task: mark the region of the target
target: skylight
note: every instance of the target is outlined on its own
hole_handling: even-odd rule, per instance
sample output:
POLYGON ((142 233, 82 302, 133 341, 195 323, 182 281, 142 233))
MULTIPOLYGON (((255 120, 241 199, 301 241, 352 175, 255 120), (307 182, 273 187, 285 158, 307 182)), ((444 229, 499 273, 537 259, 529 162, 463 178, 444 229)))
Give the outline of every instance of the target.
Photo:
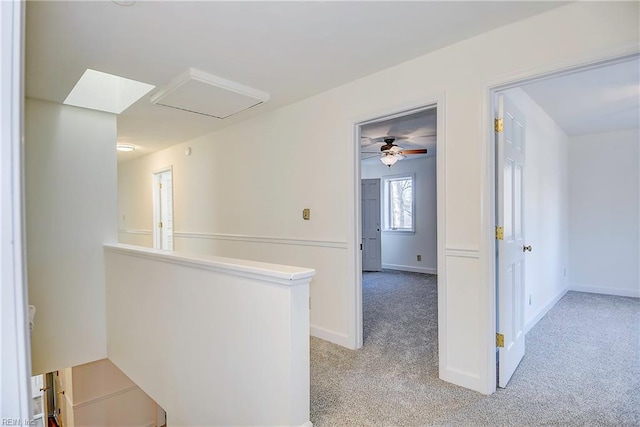
POLYGON ((64 101, 64 104, 118 114, 120 114, 130 106, 152 90, 155 86, 137 81, 94 70, 87 69, 64 101))

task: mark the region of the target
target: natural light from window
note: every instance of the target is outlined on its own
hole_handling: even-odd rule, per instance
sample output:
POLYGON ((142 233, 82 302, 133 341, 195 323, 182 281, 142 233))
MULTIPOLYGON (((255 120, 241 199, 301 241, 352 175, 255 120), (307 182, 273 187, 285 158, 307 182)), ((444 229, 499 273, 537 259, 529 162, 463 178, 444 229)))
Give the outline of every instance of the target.
POLYGON ((65 100, 63 104, 119 114, 152 90, 155 86, 137 81, 94 70, 87 69, 76 84, 65 100))
POLYGON ((385 231, 414 232, 414 176, 402 176, 400 177, 392 177, 384 179, 384 194, 385 216, 385 231))

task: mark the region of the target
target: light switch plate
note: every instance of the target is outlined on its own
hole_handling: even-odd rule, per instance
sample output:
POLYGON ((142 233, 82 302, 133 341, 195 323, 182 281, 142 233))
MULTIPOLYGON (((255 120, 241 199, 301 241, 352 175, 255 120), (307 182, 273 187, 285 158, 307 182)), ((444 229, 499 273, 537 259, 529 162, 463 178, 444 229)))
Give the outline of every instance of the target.
POLYGON ((306 220, 310 220, 310 210, 309 208, 305 208, 304 210, 303 208, 303 219, 306 220))

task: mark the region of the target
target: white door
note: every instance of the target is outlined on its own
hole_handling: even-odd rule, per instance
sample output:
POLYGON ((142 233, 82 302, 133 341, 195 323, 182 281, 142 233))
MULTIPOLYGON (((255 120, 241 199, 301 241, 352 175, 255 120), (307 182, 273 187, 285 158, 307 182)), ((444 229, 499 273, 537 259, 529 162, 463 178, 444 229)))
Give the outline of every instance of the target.
POLYGON ((173 207, 172 184, 172 171, 170 169, 155 173, 153 182, 154 190, 154 248, 168 250, 173 250, 173 207))
POLYGON ((503 119, 503 131, 496 130, 497 150, 496 192, 497 196, 497 225, 502 227, 502 237, 497 229, 497 315, 497 337, 499 352, 498 387, 505 387, 525 354, 524 311, 525 307, 524 274, 525 265, 524 261, 525 249, 524 224, 524 210, 523 183, 525 159, 525 135, 526 123, 524 117, 505 95, 499 95, 498 104, 498 117, 503 119))
POLYGON ((361 179, 361 186, 362 208, 362 267, 363 271, 382 271, 381 250, 381 233, 380 229, 381 215, 380 188, 380 179, 361 179))
POLYGON ((33 410, 32 425, 38 427, 45 427, 46 412, 45 391, 46 389, 43 375, 39 375, 31 377, 31 386, 33 406, 33 410))

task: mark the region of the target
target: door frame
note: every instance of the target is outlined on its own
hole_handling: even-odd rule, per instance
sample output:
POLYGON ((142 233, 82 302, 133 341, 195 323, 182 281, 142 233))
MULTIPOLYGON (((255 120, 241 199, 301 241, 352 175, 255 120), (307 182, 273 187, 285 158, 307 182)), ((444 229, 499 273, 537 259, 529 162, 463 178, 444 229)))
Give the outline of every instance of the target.
POLYGON ((445 178, 445 92, 440 92, 413 102, 388 108, 381 111, 373 112, 353 120, 349 124, 352 141, 349 148, 349 157, 353 159, 351 163, 352 190, 350 195, 351 215, 350 227, 348 249, 352 256, 354 269, 351 273, 353 280, 349 285, 350 289, 350 296, 349 307, 355 308, 351 312, 349 328, 349 336, 344 343, 348 348, 355 349, 361 348, 363 344, 362 263, 360 245, 362 240, 361 183, 361 162, 360 158, 361 144, 361 126, 385 120, 401 117, 423 110, 437 108, 436 126, 437 130, 436 141, 437 197, 437 262, 438 276, 437 280, 438 296, 438 333, 440 377, 442 377, 443 366, 446 359, 446 337, 445 270, 444 266, 445 256, 445 197, 446 193, 445 178))
POLYGON ((153 221, 152 225, 153 247, 157 249, 157 244, 160 239, 161 231, 158 229, 157 224, 160 219, 158 216, 160 207, 158 197, 158 193, 155 180, 156 176, 162 173, 169 172, 171 173, 171 177, 172 187, 171 191, 172 193, 172 202, 171 206, 172 216, 173 217, 173 166, 169 165, 152 171, 151 179, 152 181, 152 207, 153 221))
POLYGON ((0 83, 0 131, 2 143, 0 147, 0 204, 2 211, 0 218, 0 274, 1 278, 0 295, 0 323, 2 330, 0 345, 0 375, 3 385, 0 395, 0 413, 4 416, 19 419, 29 419, 31 412, 31 355, 25 249, 24 168, 23 142, 24 130, 24 54, 25 2, 0 2, 0 38, 2 42, 0 53, 0 65, 3 77, 0 83))
POLYGON ((489 334, 486 338, 490 344, 487 348, 487 389, 491 394, 497 390, 497 379, 496 358, 498 353, 495 344, 497 330, 496 323, 498 306, 496 302, 497 294, 497 276, 496 272, 497 248, 495 237, 496 215, 496 165, 495 157, 496 153, 494 124, 497 108, 497 95, 501 92, 527 84, 627 61, 640 56, 637 46, 627 46, 615 51, 603 52, 593 57, 553 64, 542 70, 534 70, 516 74, 488 84, 483 89, 483 130, 485 137, 480 149, 481 175, 481 214, 480 259, 485 260, 481 265, 481 276, 489 291, 489 297, 486 303, 489 308, 487 321, 489 334))

